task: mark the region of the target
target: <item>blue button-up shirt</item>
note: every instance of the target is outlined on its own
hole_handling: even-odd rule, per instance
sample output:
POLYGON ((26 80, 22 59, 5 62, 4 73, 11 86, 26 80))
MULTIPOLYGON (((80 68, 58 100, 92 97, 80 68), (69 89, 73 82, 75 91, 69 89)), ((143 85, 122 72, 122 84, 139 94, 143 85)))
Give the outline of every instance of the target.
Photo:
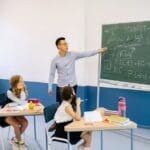
POLYGON ((58 77, 57 83, 59 87, 63 87, 68 85, 73 86, 77 84, 77 82, 75 70, 75 61, 81 58, 93 56, 99 53, 99 50, 95 50, 93 51, 77 52, 75 52, 71 51, 67 52, 65 56, 62 56, 59 54, 52 60, 50 68, 49 79, 49 89, 52 90, 52 84, 54 80, 55 76, 55 73, 57 69, 58 77))

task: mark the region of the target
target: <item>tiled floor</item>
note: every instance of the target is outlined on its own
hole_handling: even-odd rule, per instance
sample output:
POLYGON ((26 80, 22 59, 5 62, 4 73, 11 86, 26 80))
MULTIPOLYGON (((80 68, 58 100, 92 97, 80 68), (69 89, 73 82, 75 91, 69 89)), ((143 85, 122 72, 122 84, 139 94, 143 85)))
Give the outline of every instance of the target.
MULTIPOLYGON (((40 146, 35 142, 34 137, 34 136, 33 118, 28 116, 29 122, 29 126, 25 134, 25 139, 28 147, 26 148, 29 150, 45 150, 45 139, 44 124, 44 120, 42 116, 38 117, 37 118, 37 135, 39 142, 41 146, 40 146)), ((104 150, 130 150, 130 139, 129 132, 119 132, 105 131, 104 134, 104 150)), ((150 150, 150 130, 148 129, 136 129, 134 133, 135 135, 134 146, 134 150, 150 150)), ((93 132, 92 146, 92 150, 100 150, 100 132, 93 132)), ((6 150, 11 150, 12 148, 12 146, 9 141, 6 140, 7 138, 8 128, 4 128, 6 129, 3 129, 3 139, 4 137, 5 141, 6 150)), ((13 137, 13 131, 11 127, 11 129, 10 139, 12 135, 13 137)), ((2 149, 0 143, 0 150, 2 149)), ((62 146, 60 149, 61 150, 63 150, 62 146)), ((23 149, 19 149, 17 150, 21 150, 23 149)), ((56 149, 59 150, 58 148, 56 149)))

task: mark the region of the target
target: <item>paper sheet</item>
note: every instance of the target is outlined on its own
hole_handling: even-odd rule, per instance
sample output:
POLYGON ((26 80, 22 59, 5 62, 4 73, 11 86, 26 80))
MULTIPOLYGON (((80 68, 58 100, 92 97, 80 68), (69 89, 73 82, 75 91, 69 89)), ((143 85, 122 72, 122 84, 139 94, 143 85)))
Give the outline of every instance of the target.
POLYGON ((88 122, 95 122, 102 121, 102 117, 99 111, 95 110, 96 111, 90 111, 84 112, 84 120, 88 122))

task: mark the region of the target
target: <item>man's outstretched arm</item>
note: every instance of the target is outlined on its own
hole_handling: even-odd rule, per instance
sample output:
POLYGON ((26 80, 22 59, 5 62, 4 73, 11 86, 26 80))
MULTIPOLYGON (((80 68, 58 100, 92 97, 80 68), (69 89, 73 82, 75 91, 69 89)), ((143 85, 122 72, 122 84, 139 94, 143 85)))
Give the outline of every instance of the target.
POLYGON ((76 56, 76 59, 80 59, 81 58, 93 56, 99 53, 103 53, 108 50, 106 49, 108 48, 101 48, 101 49, 90 51, 79 52, 75 52, 76 56))

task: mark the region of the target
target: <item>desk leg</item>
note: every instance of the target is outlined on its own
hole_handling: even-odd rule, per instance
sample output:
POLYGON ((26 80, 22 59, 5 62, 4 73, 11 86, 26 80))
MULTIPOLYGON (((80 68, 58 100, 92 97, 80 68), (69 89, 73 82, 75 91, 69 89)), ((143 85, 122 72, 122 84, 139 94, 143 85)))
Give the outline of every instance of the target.
POLYGON ((46 129, 45 130, 45 136, 46 146, 46 150, 48 150, 49 145, 48 141, 48 137, 46 129))
POLYGON ((35 115, 33 116, 34 122, 34 137, 35 141, 38 145, 41 150, 42 150, 42 148, 37 138, 37 134, 36 123, 36 116, 35 115))
POLYGON ((131 150, 133 150, 133 129, 131 129, 131 150))
POLYGON ((70 150, 70 133, 68 131, 67 133, 68 145, 68 150, 70 150))
POLYGON ((101 135, 101 150, 103 150, 103 131, 100 131, 101 135))
POLYGON ((34 135, 35 141, 37 141, 37 137, 36 126, 36 116, 34 114, 33 118, 34 116, 34 135))

